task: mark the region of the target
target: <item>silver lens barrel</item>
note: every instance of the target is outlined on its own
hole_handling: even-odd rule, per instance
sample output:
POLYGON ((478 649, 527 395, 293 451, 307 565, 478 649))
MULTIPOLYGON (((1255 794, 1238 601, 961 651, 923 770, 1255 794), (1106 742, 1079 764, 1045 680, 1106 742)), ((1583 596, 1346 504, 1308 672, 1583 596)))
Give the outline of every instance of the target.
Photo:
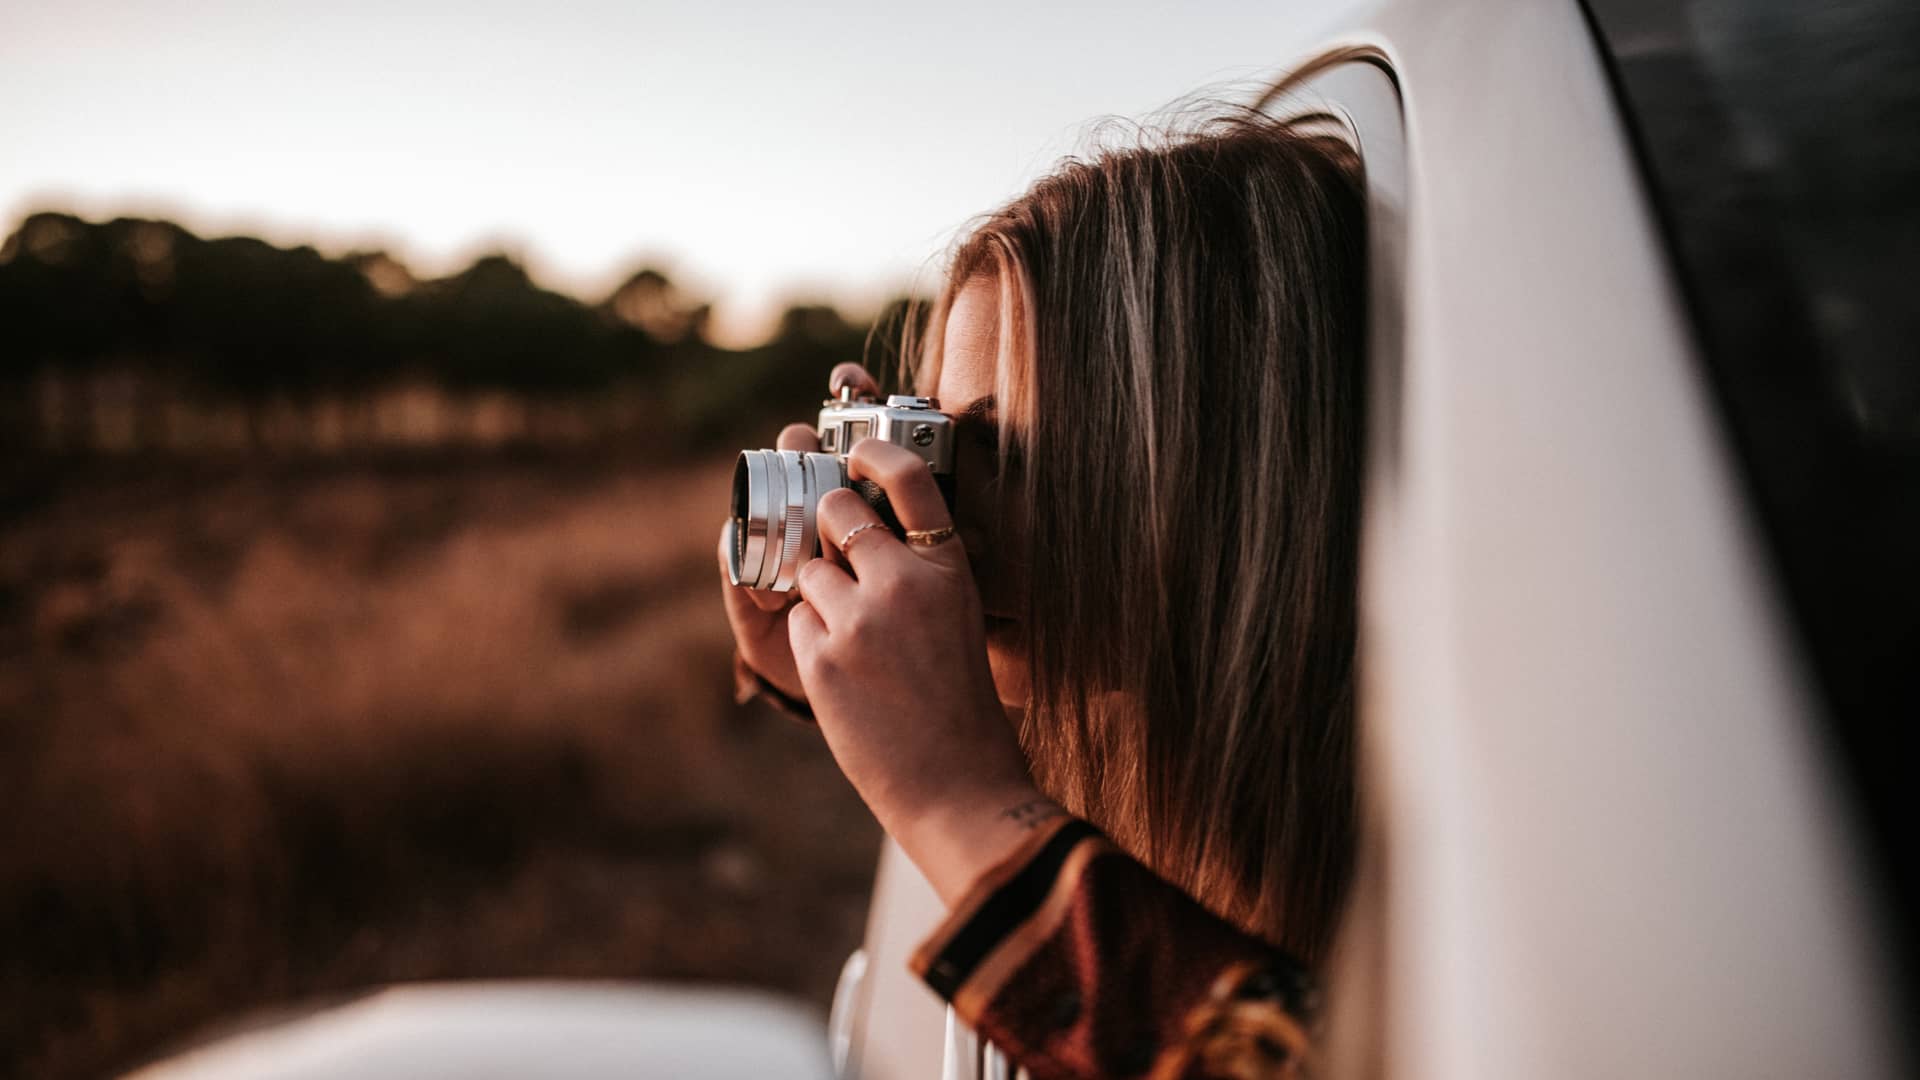
POLYGON ((779 592, 790 591, 801 565, 819 553, 815 516, 818 501, 826 492, 847 485, 841 460, 830 454, 775 450, 743 450, 734 473, 728 548, 729 579, 736 585, 779 592))

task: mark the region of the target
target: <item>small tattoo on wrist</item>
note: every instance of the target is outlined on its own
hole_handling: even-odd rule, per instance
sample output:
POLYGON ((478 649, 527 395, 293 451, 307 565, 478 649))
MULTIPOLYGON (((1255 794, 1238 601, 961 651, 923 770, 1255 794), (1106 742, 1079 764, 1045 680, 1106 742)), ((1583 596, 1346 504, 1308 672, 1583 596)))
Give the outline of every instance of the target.
POLYGON ((1000 816, 1030 830, 1056 818, 1066 816, 1066 812, 1051 800, 1044 797, 1036 797, 1011 806, 1001 811, 1000 816))

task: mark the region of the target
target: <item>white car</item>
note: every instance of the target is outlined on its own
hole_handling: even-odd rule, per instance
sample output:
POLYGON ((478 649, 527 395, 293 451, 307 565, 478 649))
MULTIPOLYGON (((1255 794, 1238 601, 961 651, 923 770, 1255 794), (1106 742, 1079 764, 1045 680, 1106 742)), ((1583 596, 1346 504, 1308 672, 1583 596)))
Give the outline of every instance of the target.
MULTIPOLYGON (((1264 103, 1277 111, 1323 106, 1343 119, 1366 164, 1373 266, 1370 455, 1363 549, 1362 711, 1370 833, 1343 958, 1333 972, 1328 1056, 1344 1075, 1470 1080, 1897 1077, 1909 1066, 1914 857, 1900 830, 1919 817, 1898 730, 1920 717, 1920 314, 1920 6, 1909 0, 1348 0, 1311 6, 1316 37, 1275 44, 1275 72, 1313 69, 1307 92, 1264 103)), ((434 991, 249 1037, 256 1062, 274 1060, 270 1037, 373 1050, 311 1071, 256 1069, 249 1076, 809 1076, 834 1071, 868 1080, 987 1076, 1006 1071, 906 970, 906 955, 942 914, 919 874, 890 846, 883 854, 866 945, 848 966, 828 1033, 789 1023, 775 1006, 692 996, 679 1024, 644 1023, 628 990, 434 991), (508 1007, 521 1019, 471 1073, 445 1051, 447 1033, 508 1007), (571 1053, 602 1039, 617 1056, 571 1053), (729 1030, 735 1055, 710 1053, 729 1030)), ((224 1077, 216 1047, 156 1068, 153 1077, 224 1077)))

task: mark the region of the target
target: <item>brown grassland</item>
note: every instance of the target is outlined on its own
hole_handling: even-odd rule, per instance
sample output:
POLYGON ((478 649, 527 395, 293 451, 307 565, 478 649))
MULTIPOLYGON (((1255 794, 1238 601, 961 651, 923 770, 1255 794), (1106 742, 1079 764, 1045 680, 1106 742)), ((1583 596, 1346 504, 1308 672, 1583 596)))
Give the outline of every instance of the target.
POLYGON ((18 464, 0 486, 0 1075, 89 1076, 109 1073, 259 1009, 288 1007, 399 980, 535 975, 722 980, 798 993, 824 1008, 838 964, 859 938, 879 833, 810 729, 760 708, 733 705, 713 552, 727 462, 673 465, 579 456, 198 466, 18 464))

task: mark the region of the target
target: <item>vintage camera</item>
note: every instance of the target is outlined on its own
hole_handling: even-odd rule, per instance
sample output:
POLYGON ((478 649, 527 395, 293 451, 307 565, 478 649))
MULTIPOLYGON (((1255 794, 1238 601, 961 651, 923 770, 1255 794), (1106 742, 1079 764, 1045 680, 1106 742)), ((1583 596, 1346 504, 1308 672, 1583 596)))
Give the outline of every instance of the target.
POLYGON ((848 487, 860 492, 897 536, 902 530, 881 487, 868 481, 849 480, 845 455, 861 438, 879 438, 912 451, 926 461, 951 509, 954 456, 952 421, 932 399, 893 394, 882 405, 843 388, 838 398, 823 402, 817 428, 822 452, 743 450, 737 462, 732 483, 730 522, 726 525, 729 575, 732 584, 785 593, 793 587, 799 568, 822 550, 816 528, 816 509, 821 497, 835 488, 848 487))

